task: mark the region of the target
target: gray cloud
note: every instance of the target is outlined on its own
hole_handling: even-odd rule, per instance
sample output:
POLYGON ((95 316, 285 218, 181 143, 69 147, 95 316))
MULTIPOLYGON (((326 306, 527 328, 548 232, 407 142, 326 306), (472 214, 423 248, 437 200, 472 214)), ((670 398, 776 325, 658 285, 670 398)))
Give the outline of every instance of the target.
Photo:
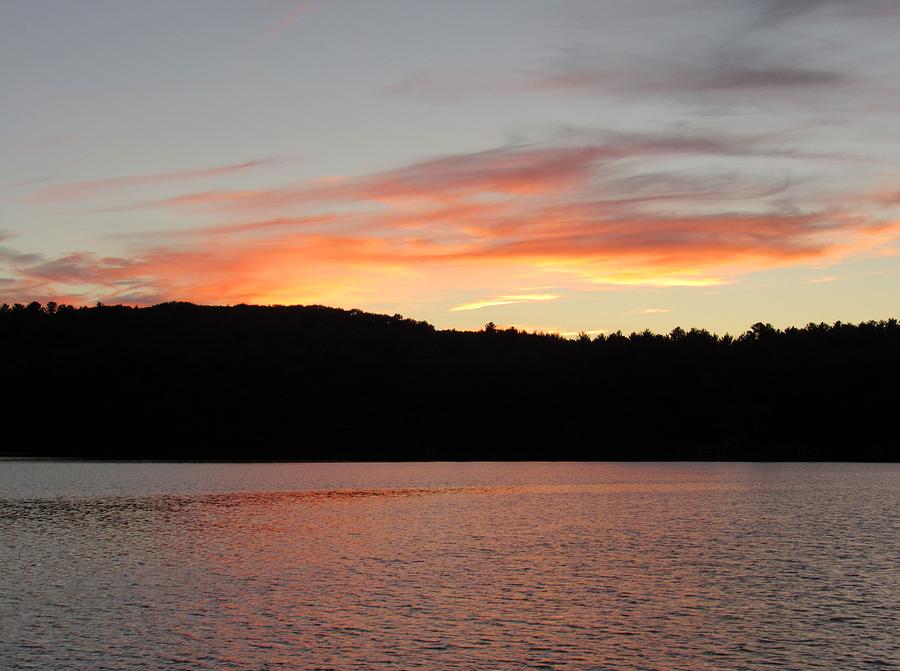
POLYGON ((759 7, 759 22, 765 24, 779 24, 794 18, 820 9, 827 6, 841 3, 845 0, 756 0, 759 7))
POLYGON ((710 20, 709 29, 699 36, 689 32, 658 35, 645 44, 633 42, 611 46, 606 42, 566 46, 540 64, 505 73, 419 72, 379 90, 382 94, 433 103, 443 103, 482 97, 542 93, 581 92, 615 97, 649 99, 660 96, 713 104, 763 100, 782 101, 794 93, 844 94, 850 87, 866 83, 858 68, 862 65, 843 56, 840 39, 830 32, 794 35, 765 29, 823 9, 824 21, 833 23, 857 17, 900 13, 900 2, 879 0, 749 0, 740 6, 751 9, 750 15, 733 4, 734 10, 716 14, 714 19, 707 19, 700 4, 696 5, 694 18, 698 25, 710 20), (824 13, 825 8, 836 8, 841 11, 824 13))
POLYGON ((900 4, 894 0, 756 0, 759 12, 758 25, 769 26, 779 25, 797 18, 823 10, 840 10, 842 14, 851 14, 856 17, 865 16, 883 16, 893 14, 900 14, 900 4))
POLYGON ((12 265, 26 265, 38 262, 42 259, 41 255, 32 253, 24 253, 7 246, 0 246, 0 262, 12 265))
POLYGON ((848 83, 851 79, 847 74, 837 71, 777 65, 773 66, 747 66, 731 64, 715 66, 708 71, 693 74, 689 73, 680 81, 676 80, 674 84, 680 87, 711 91, 720 90, 750 90, 811 87, 828 87, 848 83))
POLYGON ((768 92, 782 95, 786 92, 816 89, 836 89, 853 83, 857 80, 848 73, 836 70, 810 68, 778 64, 754 63, 747 60, 741 63, 724 61, 707 64, 660 65, 640 71, 635 70, 630 72, 608 70, 586 58, 579 62, 564 63, 554 71, 537 76, 527 87, 534 90, 578 90, 609 94, 646 96, 679 94, 731 94, 750 93, 757 95, 768 92))

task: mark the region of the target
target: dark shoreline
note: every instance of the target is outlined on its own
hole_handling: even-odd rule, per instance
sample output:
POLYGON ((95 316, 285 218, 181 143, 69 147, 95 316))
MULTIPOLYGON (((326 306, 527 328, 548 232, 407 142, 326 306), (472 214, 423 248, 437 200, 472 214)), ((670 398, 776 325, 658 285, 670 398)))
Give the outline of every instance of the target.
POLYGON ((895 319, 857 324, 816 324, 782 330, 758 322, 740 336, 719 336, 700 329, 676 329, 666 336, 648 332, 568 339, 488 326, 480 332, 441 331, 415 319, 314 306, 220 307, 175 303, 150 308, 41 306, 37 304, 0 309, 0 348, 5 352, 4 385, 13 392, 4 409, 9 425, 23 435, 19 456, 113 460, 314 462, 429 461, 637 461, 900 462, 900 435, 893 420, 900 401, 900 325, 895 319))

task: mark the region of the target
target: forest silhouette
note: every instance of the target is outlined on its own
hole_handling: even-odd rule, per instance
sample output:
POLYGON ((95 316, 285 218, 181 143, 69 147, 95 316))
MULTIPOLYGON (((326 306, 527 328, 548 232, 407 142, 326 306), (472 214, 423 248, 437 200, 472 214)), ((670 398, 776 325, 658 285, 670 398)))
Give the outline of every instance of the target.
POLYGON ((677 328, 667 335, 645 332, 572 338, 487 326, 479 332, 444 330, 407 318, 317 306, 206 306, 174 302, 143 308, 120 306, 78 307, 34 303, 0 307, 0 345, 4 350, 5 454, 114 459, 469 460, 473 459, 614 460, 801 460, 898 461, 899 456, 897 424, 900 329, 897 320, 826 324, 779 330, 761 322, 735 337, 677 328))

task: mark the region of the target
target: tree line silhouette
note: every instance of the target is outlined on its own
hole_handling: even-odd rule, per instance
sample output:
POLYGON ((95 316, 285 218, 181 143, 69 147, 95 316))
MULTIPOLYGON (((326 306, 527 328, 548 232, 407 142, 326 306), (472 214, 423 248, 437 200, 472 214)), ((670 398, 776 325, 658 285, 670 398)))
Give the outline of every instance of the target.
POLYGON ((667 335, 645 332, 569 339, 488 325, 480 332, 437 330, 425 321, 318 306, 204 306, 178 302, 143 308, 120 306, 74 307, 52 303, 0 307, 0 345, 4 350, 5 454, 123 459, 318 459, 325 460, 464 459, 666 459, 898 461, 900 454, 897 426, 900 326, 896 320, 811 325, 780 330, 761 322, 735 337, 677 328, 667 335))

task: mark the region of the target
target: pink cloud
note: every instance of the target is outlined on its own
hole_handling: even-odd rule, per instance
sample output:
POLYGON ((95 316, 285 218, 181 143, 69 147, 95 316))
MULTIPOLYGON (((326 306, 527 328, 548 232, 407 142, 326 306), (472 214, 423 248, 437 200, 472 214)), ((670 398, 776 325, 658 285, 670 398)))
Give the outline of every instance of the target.
MULTIPOLYGON (((504 147, 479 152, 438 157, 416 162, 400 168, 357 177, 332 178, 311 183, 262 189, 217 189, 183 194, 153 201, 136 203, 129 208, 177 208, 200 209, 245 215, 324 204, 379 203, 383 205, 405 207, 429 202, 450 203, 461 199, 546 196, 563 197, 590 186, 591 181, 599 177, 598 169, 614 167, 619 161, 664 156, 713 156, 799 158, 806 156, 791 149, 769 145, 765 138, 751 137, 726 138, 683 135, 631 136, 610 137, 606 142, 568 145, 535 145, 504 147)), ((638 201, 676 198, 678 194, 644 194, 637 197, 638 201)), ((698 185, 694 184, 681 197, 697 196, 698 185)), ((621 200, 629 199, 628 194, 618 193, 621 200)), ((720 184, 715 186, 720 193, 725 191, 720 184)), ((772 194, 771 186, 762 195, 772 194)))
POLYGON ((86 198, 103 191, 134 188, 157 184, 218 177, 249 170, 271 162, 268 160, 252 160, 241 163, 207 168, 145 174, 66 183, 38 190, 34 195, 36 200, 47 202, 61 202, 79 200, 86 198))
POLYGON ((291 11, 266 33, 266 38, 273 38, 292 27, 304 16, 312 12, 317 8, 319 3, 308 0, 304 0, 297 3, 291 11))

